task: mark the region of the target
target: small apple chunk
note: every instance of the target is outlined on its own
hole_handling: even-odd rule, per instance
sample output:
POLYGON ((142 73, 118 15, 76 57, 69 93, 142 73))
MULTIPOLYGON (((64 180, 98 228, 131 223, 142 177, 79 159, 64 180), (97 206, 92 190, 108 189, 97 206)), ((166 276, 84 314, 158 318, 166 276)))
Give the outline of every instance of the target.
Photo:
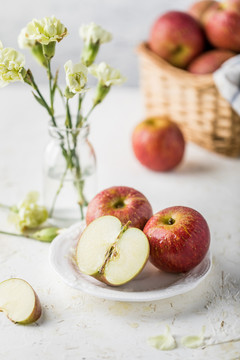
POLYGON ((22 324, 29 324, 34 322, 40 318, 41 314, 41 305, 39 299, 37 295, 29 283, 22 279, 16 278, 11 278, 0 283, 0 311, 4 312, 11 321, 15 323, 22 324))
POLYGON ((77 265, 82 273, 89 275, 109 285, 116 286, 122 285, 130 281, 142 270, 148 259, 149 255, 149 243, 147 238, 143 232, 137 228, 128 228, 129 223, 123 226, 118 218, 108 215, 97 218, 88 225, 80 237, 77 247, 76 252, 77 265))

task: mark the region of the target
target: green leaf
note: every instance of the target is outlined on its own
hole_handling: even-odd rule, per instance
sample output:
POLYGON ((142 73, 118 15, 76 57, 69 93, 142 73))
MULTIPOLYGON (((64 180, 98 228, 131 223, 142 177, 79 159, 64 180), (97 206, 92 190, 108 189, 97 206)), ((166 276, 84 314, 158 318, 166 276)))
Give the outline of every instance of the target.
POLYGON ((44 101, 33 92, 32 93, 33 95, 38 102, 40 104, 48 110, 45 103, 44 102, 44 101))

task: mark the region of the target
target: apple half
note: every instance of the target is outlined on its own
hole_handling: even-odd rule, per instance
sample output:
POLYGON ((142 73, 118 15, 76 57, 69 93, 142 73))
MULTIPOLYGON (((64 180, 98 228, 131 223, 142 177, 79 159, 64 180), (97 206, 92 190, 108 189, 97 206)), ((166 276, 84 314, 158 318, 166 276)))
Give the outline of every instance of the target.
POLYGON ((24 324, 29 324, 34 322, 40 318, 41 314, 41 305, 39 299, 37 295, 29 283, 22 279, 16 278, 11 278, 0 283, 0 311, 4 312, 11 321, 15 323, 24 324))
POLYGON ((144 267, 148 259, 150 249, 148 240, 144 233, 139 228, 129 228, 130 222, 123 226, 118 218, 109 215, 97 218, 88 225, 81 235, 77 245, 76 254, 77 265, 82 273, 89 275, 109 285, 116 286, 122 285, 133 279, 144 267))

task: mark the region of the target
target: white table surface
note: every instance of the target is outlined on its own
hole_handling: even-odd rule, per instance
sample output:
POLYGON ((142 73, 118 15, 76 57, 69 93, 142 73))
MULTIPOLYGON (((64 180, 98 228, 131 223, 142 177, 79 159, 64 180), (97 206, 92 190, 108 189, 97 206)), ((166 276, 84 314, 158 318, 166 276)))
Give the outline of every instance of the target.
MULTIPOLYGON (((142 191, 152 204, 154 212, 172 205, 183 205, 192 207, 201 212, 209 223, 212 238, 213 268, 208 277, 195 289, 188 293, 164 300, 148 303, 126 303, 114 302, 96 298, 73 289, 64 284, 48 263, 49 244, 0 235, 0 281, 12 277, 20 277, 28 281, 34 288, 38 294, 43 307, 43 315, 36 324, 25 326, 15 325, 0 313, 0 359, 8 360, 43 359, 71 360, 78 359, 94 360, 119 359, 240 359, 240 341, 230 341, 240 337, 240 191, 240 160, 227 158, 211 153, 192 144, 187 145, 184 161, 173 173, 154 173, 142 167, 134 157, 131 147, 131 133, 135 124, 144 118, 142 100, 138 90, 124 88, 112 89, 107 99, 92 115, 91 140, 97 154, 98 170, 98 191, 113 185, 126 185, 142 191), (178 343, 178 349, 163 352, 150 347, 147 342, 148 337, 162 334, 167 324, 178 343), (180 338, 185 335, 200 334, 202 326, 206 326, 206 336, 210 336, 210 342, 221 343, 203 348, 191 350, 181 347, 180 338)), ((34 100, 27 86, 13 85, 0 90, 0 203, 15 204, 30 190, 35 189, 41 191, 42 175, 42 154, 47 141, 47 115, 34 100)), ((7 228, 6 213, 1 212, 1 228, 7 228)))

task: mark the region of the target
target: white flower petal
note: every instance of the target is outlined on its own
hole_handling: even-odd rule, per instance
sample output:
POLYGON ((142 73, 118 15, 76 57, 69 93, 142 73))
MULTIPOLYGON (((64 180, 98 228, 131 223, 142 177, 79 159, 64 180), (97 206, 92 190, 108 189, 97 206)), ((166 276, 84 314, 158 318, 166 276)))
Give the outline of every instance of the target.
POLYGON ((153 337, 150 337, 148 340, 149 345, 156 348, 156 349, 163 350, 171 350, 176 348, 176 344, 175 340, 171 334, 170 331, 169 327, 167 327, 165 332, 164 334, 153 337))
POLYGON ((13 48, 0 48, 0 87, 3 87, 9 84, 10 82, 21 81, 23 80, 22 73, 23 67, 24 69, 25 60, 24 56, 13 48))
POLYGON ((99 42, 101 44, 108 42, 112 40, 112 36, 111 33, 110 33, 102 28, 102 27, 98 25, 93 22, 89 23, 91 24, 86 25, 82 25, 79 30, 79 34, 82 39, 87 43, 95 43, 99 42))
POLYGON ((73 64, 71 60, 70 60, 65 63, 64 67, 66 75, 66 83, 71 93, 79 93, 87 91, 84 88, 87 82, 87 73, 88 75, 87 67, 81 63, 79 63, 73 64))
POLYGON ((97 65, 95 64, 91 65, 88 69, 91 74, 96 77, 97 77, 100 83, 108 87, 112 85, 122 84, 126 79, 121 75, 120 71, 116 69, 111 67, 107 64, 105 62, 101 62, 101 63, 97 65))
MULTIPOLYGON (((54 16, 50 17, 46 17, 42 19, 38 20, 34 19, 29 23, 25 29, 25 38, 27 38, 28 43, 34 42, 38 42, 44 45, 48 45, 51 42, 62 41, 63 37, 67 35, 67 28, 54 16)), ((24 46, 25 40, 21 32, 19 36, 20 38, 20 44, 24 46)))

